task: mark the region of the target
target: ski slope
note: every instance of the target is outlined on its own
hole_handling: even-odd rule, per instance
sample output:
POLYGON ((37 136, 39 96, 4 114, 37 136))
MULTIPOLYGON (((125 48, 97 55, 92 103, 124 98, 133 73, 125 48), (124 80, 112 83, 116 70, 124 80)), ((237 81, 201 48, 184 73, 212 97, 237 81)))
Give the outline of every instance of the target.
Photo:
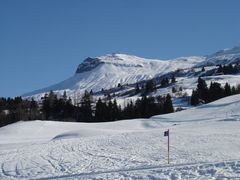
POLYGON ((97 124, 41 121, 20 122, 0 128, 0 179, 116 179, 224 179, 240 179, 240 110, 240 95, 237 95, 225 98, 206 105, 171 114, 156 116, 149 119, 139 119, 97 124), (164 131, 170 128, 170 164, 167 164, 167 137, 163 136, 164 131))

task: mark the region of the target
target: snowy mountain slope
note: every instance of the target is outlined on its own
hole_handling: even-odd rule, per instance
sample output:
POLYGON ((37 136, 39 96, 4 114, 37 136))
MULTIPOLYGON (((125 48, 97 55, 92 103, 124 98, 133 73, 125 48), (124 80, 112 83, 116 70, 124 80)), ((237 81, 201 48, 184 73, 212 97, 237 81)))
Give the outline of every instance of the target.
MULTIPOLYGON (((240 63, 240 46, 235 46, 237 47, 222 50, 207 56, 195 56, 176 58, 177 59, 162 60, 146 59, 135 56, 123 54, 110 54, 103 56, 92 58, 86 58, 78 67, 74 75, 71 77, 61 82, 43 89, 37 90, 23 95, 24 97, 33 96, 37 99, 39 99, 47 92, 54 90, 57 94, 62 94, 65 89, 69 96, 74 96, 74 94, 83 92, 86 90, 93 90, 94 92, 101 91, 102 88, 106 90, 112 88, 117 87, 118 84, 133 84, 141 81, 146 80, 157 77, 160 77, 169 73, 175 72, 179 69, 184 69, 184 78, 189 78, 189 76, 194 76, 194 70, 198 68, 212 66, 208 68, 213 68, 217 65, 221 64, 240 63)), ((201 74, 195 74, 197 76, 201 74)))
POLYGON ((201 67, 204 66, 209 66, 223 64, 240 63, 240 46, 236 46, 236 47, 226 49, 218 51, 218 52, 212 54, 207 56, 205 61, 199 63, 195 66, 201 67))
POLYGON ((0 128, 0 179, 110 179, 124 179, 128 178, 139 179, 222 179, 240 179, 240 165, 240 135, 239 131, 240 123, 240 95, 234 95, 203 106, 176 113, 154 117, 149 119, 140 119, 115 122, 94 124, 40 121, 20 122, 0 128), (163 132, 170 128, 170 165, 167 164, 167 138, 163 136, 163 132))
POLYGON ((219 121, 226 120, 236 120, 240 121, 239 106, 240 108, 240 95, 233 95, 235 96, 230 96, 226 98, 218 100, 214 102, 197 107, 189 109, 185 111, 178 112, 164 115, 157 116, 151 117, 154 119, 156 118, 157 120, 161 119, 161 121, 172 122, 176 122, 197 121, 213 120, 214 119, 219 121))
POLYGON ((179 58, 171 60, 156 60, 146 59, 134 56, 122 54, 109 54, 109 55, 93 58, 87 58, 84 62, 80 64, 75 73, 72 77, 55 85, 26 94, 22 96, 30 96, 47 92, 51 90, 58 91, 66 90, 70 94, 76 91, 80 92, 84 92, 86 90, 90 91, 92 89, 94 92, 99 91, 103 88, 103 89, 107 89, 118 86, 118 83, 123 84, 128 84, 135 83, 139 81, 150 79, 157 75, 160 75, 168 72, 177 70, 178 69, 189 68, 204 60, 204 57, 187 57, 179 58))
MULTIPOLYGON (((172 86, 170 86, 166 88, 162 88, 153 93, 152 96, 161 95, 163 96, 167 94, 168 93, 170 93, 173 98, 173 104, 175 108, 179 107, 183 108, 187 108, 191 107, 190 104, 190 97, 192 94, 192 90, 197 88, 197 85, 198 77, 179 77, 181 78, 177 78, 177 82, 173 86, 177 88, 182 87, 183 91, 180 93, 183 94, 179 96, 178 93, 172 93, 172 86), (188 95, 187 96, 187 98, 181 97, 184 94, 188 95)), ((206 76, 202 77, 206 82, 209 88, 211 82, 216 82, 220 83, 223 88, 227 82, 229 84, 232 86, 233 86, 237 87, 240 83, 240 74, 235 74, 237 75, 224 75, 210 76, 206 76)))

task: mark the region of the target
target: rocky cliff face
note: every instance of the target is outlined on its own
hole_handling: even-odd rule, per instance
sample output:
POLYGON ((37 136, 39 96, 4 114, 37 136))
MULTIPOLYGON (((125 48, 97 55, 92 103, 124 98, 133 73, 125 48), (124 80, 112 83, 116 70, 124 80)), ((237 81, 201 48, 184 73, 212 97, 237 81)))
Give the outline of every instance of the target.
POLYGON ((93 58, 89 57, 87 58, 82 62, 84 63, 81 63, 78 67, 76 71, 76 74, 79 74, 84 72, 93 70, 95 68, 101 64, 105 63, 103 62, 101 62, 101 60, 97 58, 93 58))

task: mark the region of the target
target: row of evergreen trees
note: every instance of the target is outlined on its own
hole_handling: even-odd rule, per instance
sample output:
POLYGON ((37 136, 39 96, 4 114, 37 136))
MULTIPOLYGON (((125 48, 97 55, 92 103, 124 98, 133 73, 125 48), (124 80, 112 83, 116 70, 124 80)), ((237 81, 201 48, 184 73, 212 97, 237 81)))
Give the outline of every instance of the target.
POLYGON ((87 92, 85 92, 79 103, 75 108, 75 112, 76 116, 75 119, 80 122, 104 122, 120 120, 124 119, 143 118, 148 118, 154 115, 169 113, 174 111, 171 98, 169 94, 165 97, 161 96, 156 97, 149 97, 145 96, 138 98, 135 102, 131 101, 127 103, 124 107, 118 106, 116 99, 112 100, 107 98, 106 100, 99 98, 95 103, 92 96, 87 92))
POLYGON ((222 65, 224 66, 220 65, 218 66, 217 73, 222 74, 235 74, 240 72, 240 66, 239 64, 235 64, 235 65, 230 64, 228 65, 222 65))
POLYGON ((17 97, 13 98, 0 98, 0 127, 8 124, 16 122, 20 120, 30 120, 39 119, 40 117, 40 113, 38 108, 38 104, 34 99, 28 100, 24 100, 20 97, 17 97))
POLYGON ((142 96, 145 96, 152 92, 153 92, 158 88, 162 88, 166 87, 176 82, 176 79, 174 75, 169 79, 168 77, 162 78, 160 82, 160 86, 158 87, 157 87, 157 84, 154 79, 148 80, 145 84, 144 83, 140 89, 138 82, 136 85, 135 90, 135 92, 136 94, 141 93, 142 96))
POLYGON ((61 120, 65 119, 65 120, 73 118, 72 113, 73 115, 74 110, 74 106, 72 104, 72 100, 69 98, 67 96, 65 90, 62 96, 58 97, 57 96, 53 91, 50 91, 49 95, 47 92, 45 95, 42 99, 42 104, 39 106, 41 106, 40 111, 43 114, 42 119, 50 120, 57 119, 61 120))
POLYGON ((208 103, 216 100, 221 98, 240 93, 240 88, 239 86, 237 87, 232 86, 232 87, 227 83, 226 83, 223 88, 220 83, 215 82, 211 82, 209 88, 207 85, 206 81, 200 77, 199 76, 196 90, 193 90, 191 98, 191 105, 195 105, 194 106, 199 104, 208 103))
POLYGON ((122 110, 122 114, 121 118, 123 119, 142 118, 148 118, 155 115, 162 114, 170 113, 174 112, 174 109, 172 103, 171 96, 168 94, 167 96, 163 96, 151 97, 144 96, 141 98, 136 100, 135 104, 131 101, 128 103, 126 107, 122 110))
POLYGON ((41 102, 37 102, 33 99, 30 100, 19 97, 13 98, 0 98, 0 126, 2 126, 22 120, 38 120, 36 119, 45 120, 72 121, 83 122, 103 122, 119 120, 123 119, 142 118, 146 118, 150 117, 154 115, 168 113, 173 112, 173 107, 170 94, 165 97, 159 96, 157 98, 144 96, 136 100, 136 102, 131 101, 123 107, 117 104, 116 99, 112 100, 108 98, 104 99, 100 98, 95 102, 92 95, 86 91, 81 97, 73 100, 67 97, 66 92, 64 92, 62 96, 57 96, 52 90, 50 93, 46 93, 41 102))

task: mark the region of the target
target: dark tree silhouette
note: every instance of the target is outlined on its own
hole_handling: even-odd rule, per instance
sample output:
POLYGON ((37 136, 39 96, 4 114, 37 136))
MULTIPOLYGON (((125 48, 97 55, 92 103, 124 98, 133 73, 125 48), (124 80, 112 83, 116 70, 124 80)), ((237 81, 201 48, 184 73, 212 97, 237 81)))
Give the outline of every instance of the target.
POLYGON ((174 112, 174 111, 171 98, 170 94, 167 94, 166 99, 163 106, 164 107, 163 112, 166 113, 170 113, 174 112))

